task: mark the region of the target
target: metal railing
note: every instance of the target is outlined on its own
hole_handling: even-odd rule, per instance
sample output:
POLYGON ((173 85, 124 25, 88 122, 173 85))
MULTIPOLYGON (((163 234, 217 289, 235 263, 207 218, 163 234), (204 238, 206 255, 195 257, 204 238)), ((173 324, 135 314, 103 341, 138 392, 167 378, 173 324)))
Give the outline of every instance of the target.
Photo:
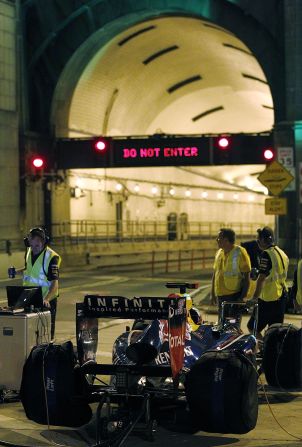
POLYGON ((129 242, 162 241, 170 241, 197 240, 211 238, 216 236, 220 228, 225 227, 233 228, 238 238, 254 238, 257 230, 263 223, 213 222, 190 222, 185 224, 169 223, 165 221, 147 220, 125 220, 121 221, 95 220, 73 220, 73 221, 54 223, 52 225, 52 239, 58 244, 68 245, 68 244, 129 242))
MULTIPOLYGON (((262 227, 264 223, 221 222, 191 222, 185 223, 150 220, 125 220, 121 221, 97 220, 72 220, 52 224, 51 229, 51 236, 52 244, 59 246, 64 246, 103 243, 138 242, 157 241, 178 241, 211 239, 216 237, 220 228, 226 227, 234 229, 238 238, 247 240, 255 237, 257 228, 262 227)), ((21 237, 20 240, 14 239, 0 239, 0 253, 9 253, 19 250, 24 250, 24 245, 21 237)))
POLYGON ((216 248, 199 249, 191 249, 181 248, 163 250, 159 249, 146 252, 141 251, 115 254, 105 254, 102 252, 94 253, 90 253, 86 260, 88 265, 96 265, 104 269, 116 271, 117 267, 119 272, 126 271, 146 271, 152 275, 159 273, 166 273, 188 271, 196 271, 200 272, 208 269, 212 270, 216 248))
POLYGON ((0 253, 5 253, 9 255, 10 255, 14 252, 19 251, 24 249, 24 245, 23 240, 19 239, 20 240, 14 239, 0 239, 0 253))

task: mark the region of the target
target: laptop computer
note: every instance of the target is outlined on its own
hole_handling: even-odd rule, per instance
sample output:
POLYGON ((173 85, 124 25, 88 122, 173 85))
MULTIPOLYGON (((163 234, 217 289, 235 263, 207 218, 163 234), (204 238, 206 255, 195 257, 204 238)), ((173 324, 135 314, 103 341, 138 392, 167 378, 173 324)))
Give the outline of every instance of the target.
POLYGON ((43 309, 43 303, 42 288, 37 286, 38 287, 28 286, 6 286, 6 290, 7 296, 8 307, 14 310, 19 309, 29 309, 32 305, 36 309, 43 309))

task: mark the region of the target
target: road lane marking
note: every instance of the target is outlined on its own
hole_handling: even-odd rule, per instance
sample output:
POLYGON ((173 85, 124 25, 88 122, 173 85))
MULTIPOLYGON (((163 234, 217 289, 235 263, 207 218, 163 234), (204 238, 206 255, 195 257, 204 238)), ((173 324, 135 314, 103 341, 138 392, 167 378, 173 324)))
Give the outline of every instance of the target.
MULTIPOLYGON (((130 279, 127 277, 106 277, 112 279, 103 279, 93 283, 89 283, 89 288, 92 287, 106 285, 117 283, 119 282, 120 283, 126 282, 130 279)), ((73 286, 61 287, 60 288, 61 291, 69 291, 77 289, 75 288, 79 288, 83 287, 83 283, 82 284, 78 284, 73 286)), ((89 281, 87 279, 85 283, 86 285, 89 281)))

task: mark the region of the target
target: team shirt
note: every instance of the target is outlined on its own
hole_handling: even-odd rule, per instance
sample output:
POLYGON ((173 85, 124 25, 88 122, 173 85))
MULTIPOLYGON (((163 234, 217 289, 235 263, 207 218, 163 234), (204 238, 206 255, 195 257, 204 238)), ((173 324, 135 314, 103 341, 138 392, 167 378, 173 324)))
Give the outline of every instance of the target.
MULTIPOLYGON (((267 276, 269 275, 272 268, 272 264, 271 259, 269 255, 266 251, 263 251, 260 258, 259 269, 259 273, 264 275, 267 276)), ((270 248, 273 246, 269 247, 270 248)))
MULTIPOLYGON (((215 258, 214 267, 215 275, 217 275, 218 282, 217 287, 217 292, 216 290, 218 296, 223 296, 233 294, 234 292, 227 289, 224 282, 224 278, 223 271, 229 255, 232 253, 232 249, 230 252, 226 253, 222 250, 221 256, 218 263, 215 258)), ((241 273, 247 273, 251 271, 251 264, 249 256, 246 250, 241 247, 239 258, 239 269, 241 273)))

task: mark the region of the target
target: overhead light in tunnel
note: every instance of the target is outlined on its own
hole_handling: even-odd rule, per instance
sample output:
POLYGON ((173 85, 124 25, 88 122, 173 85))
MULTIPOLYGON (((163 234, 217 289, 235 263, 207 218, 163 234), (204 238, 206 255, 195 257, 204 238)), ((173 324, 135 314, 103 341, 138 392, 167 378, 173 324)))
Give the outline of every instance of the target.
POLYGON ((224 194, 222 192, 218 192, 220 193, 217 193, 217 198, 218 200, 222 200, 224 198, 224 194))
POLYGON ((158 187, 157 186, 153 186, 151 190, 152 194, 155 195, 158 193, 158 187))
POLYGON ((137 194, 140 190, 140 187, 137 183, 134 187, 134 190, 137 194))
POLYGON ((197 75, 184 79, 181 81, 171 86, 167 89, 167 92, 171 94, 172 93, 177 90, 190 84, 197 81, 201 80, 202 78, 200 75, 197 75))
POLYGON ((187 189, 185 192, 185 196, 187 197, 191 197, 192 193, 190 189, 187 189))
POLYGON ((224 110, 224 108, 223 106, 220 106, 204 111, 193 117, 192 116, 192 121, 194 122, 203 118, 207 116, 208 115, 215 113, 219 111, 224 110))
POLYGON ((146 65, 153 61, 154 60, 172 51, 179 49, 180 48, 176 45, 175 45, 162 49, 151 55, 143 61, 143 64, 146 65))
POLYGON ((156 26, 153 25, 140 29, 133 33, 129 35, 123 39, 119 42, 118 43, 119 46, 122 46, 128 42, 136 37, 140 36, 142 34, 152 30, 156 29, 156 26))
POLYGON ((253 189, 254 187, 254 179, 252 177, 246 176, 244 179, 243 186, 244 186, 249 189, 253 189))
POLYGON ((204 191, 201 193, 201 197, 203 198, 207 198, 208 196, 208 192, 204 191))
POLYGON ((97 186, 98 191, 105 191, 105 183, 104 179, 100 179, 99 181, 98 179, 98 188, 97 186))
POLYGON ((79 187, 77 188, 83 189, 84 185, 84 179, 80 177, 77 177, 76 180, 75 185, 76 183, 76 187, 79 187))
POLYGON ((116 185, 116 189, 117 191, 121 191, 123 189, 123 185, 121 183, 117 183, 116 185))
POLYGON ((240 199, 239 198, 239 194, 238 193, 234 193, 233 195, 233 199, 236 200, 240 199))
POLYGON ((85 193, 84 192, 80 187, 76 185, 75 187, 71 187, 70 190, 70 196, 73 198, 78 199, 82 197, 85 197, 85 193))
POLYGON ((169 192, 170 195, 173 196, 175 195, 175 189, 172 187, 170 187, 169 192))
POLYGON ((248 197, 248 201, 251 202, 253 202, 255 199, 254 195, 249 195, 248 197))

